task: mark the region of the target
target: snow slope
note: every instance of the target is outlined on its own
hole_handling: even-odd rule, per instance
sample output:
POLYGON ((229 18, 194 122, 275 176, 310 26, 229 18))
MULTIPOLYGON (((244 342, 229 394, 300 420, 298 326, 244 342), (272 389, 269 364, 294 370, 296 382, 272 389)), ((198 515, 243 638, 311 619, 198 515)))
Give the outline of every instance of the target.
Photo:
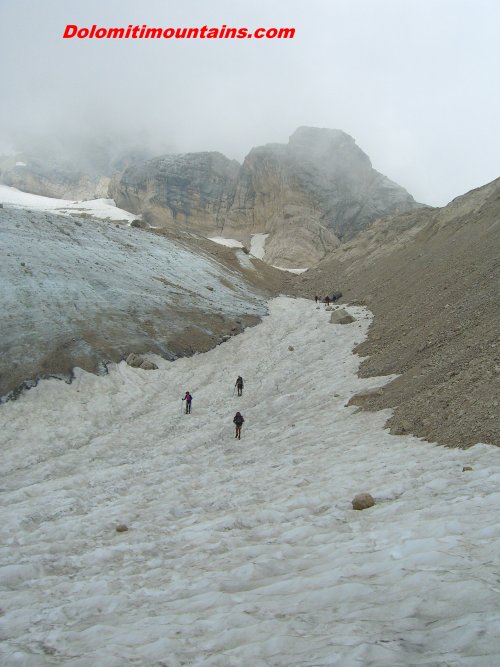
POLYGON ((0 409, 2 465, 0 580, 2 595, 0 662, 6 667, 63 665, 68 667, 191 666, 243 667, 339 665, 343 667, 392 666, 494 667, 500 663, 500 623, 498 578, 500 449, 485 445, 454 451, 412 438, 390 436, 382 427, 387 415, 343 407, 353 393, 387 380, 357 378, 358 359, 350 351, 364 336, 371 320, 362 308, 349 308, 359 322, 345 326, 329 324, 329 315, 309 301, 280 298, 271 302, 271 315, 260 324, 207 353, 169 363, 159 360, 160 370, 151 373, 119 364, 104 378, 80 372, 72 386, 51 379, 0 409), (378 504, 362 513, 351 510, 351 498, 362 490, 373 493, 378 504), (231 419, 238 408, 246 418, 241 441, 234 441, 231 419), (188 389, 194 394, 193 415, 182 415, 180 396, 188 389), (246 380, 243 398, 234 397, 233 386, 238 373, 246 380), (114 530, 124 522, 128 532, 114 530))
POLYGON ((12 187, 0 183, 0 202, 9 206, 48 212, 71 214, 82 214, 99 219, 114 221, 125 221, 130 222, 142 217, 116 207, 113 199, 104 199, 73 201, 47 197, 24 192, 12 187))
POLYGON ((259 259, 264 260, 265 252, 265 246, 266 240, 269 234, 258 233, 251 235, 251 239, 250 254, 259 259))
POLYGON ((63 355, 68 356, 69 368, 94 358, 97 365, 109 359, 118 360, 129 352, 152 350, 167 356, 173 352, 169 341, 188 327, 209 337, 215 325, 208 318, 222 319, 266 314, 266 300, 236 271, 232 271, 209 256, 200 254, 166 238, 129 227, 119 227, 48 213, 11 209, 0 209, 0 246, 4 252, 0 268, 2 317, 0 321, 0 396, 14 387, 8 385, 9 378, 18 377, 19 382, 36 377, 43 366, 51 372, 63 355))

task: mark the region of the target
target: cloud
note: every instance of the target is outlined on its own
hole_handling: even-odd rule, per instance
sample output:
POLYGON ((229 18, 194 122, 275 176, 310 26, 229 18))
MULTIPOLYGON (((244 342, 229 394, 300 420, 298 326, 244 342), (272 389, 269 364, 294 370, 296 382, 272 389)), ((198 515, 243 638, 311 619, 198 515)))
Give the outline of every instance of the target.
POLYGON ((270 142, 284 142, 299 124, 339 128, 351 134, 379 170, 408 189, 418 200, 442 205, 451 198, 498 176, 499 137, 497 119, 500 115, 498 90, 494 86, 499 47, 493 31, 500 17, 500 6, 493 1, 429 0, 416 1, 372 0, 300 3, 293 1, 238 3, 227 1, 191 2, 114 0, 104 3, 93 0, 78 4, 57 0, 47 3, 22 0, 0 6, 0 79, 3 87, 0 114, 0 148, 57 145, 67 150, 76 145, 142 145, 154 152, 216 150, 241 161, 252 146, 270 142), (95 24, 106 27, 146 24, 150 26, 176 26, 296 27, 294 40, 62 40, 65 25, 91 26, 95 24))

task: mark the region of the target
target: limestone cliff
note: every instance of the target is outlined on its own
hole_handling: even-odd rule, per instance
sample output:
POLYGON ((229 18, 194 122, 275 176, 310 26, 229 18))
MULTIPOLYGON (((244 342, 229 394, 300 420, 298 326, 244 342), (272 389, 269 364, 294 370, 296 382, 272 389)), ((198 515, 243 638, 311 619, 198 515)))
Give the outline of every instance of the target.
POLYGON ((311 266, 380 216, 412 209, 419 206, 405 190, 372 168, 369 158, 356 144, 353 138, 339 130, 301 127, 291 137, 288 144, 272 144, 252 149, 241 166, 218 153, 192 153, 184 155, 168 155, 131 166, 119 177, 112 181, 109 193, 120 207, 144 216, 146 220, 160 226, 180 226, 207 233, 215 233, 237 238, 247 243, 252 233, 267 233, 265 261, 282 266, 311 266))
POLYGON ((120 177, 112 181, 109 192, 118 206, 137 214, 142 214, 144 219, 151 223, 161 226, 174 226, 191 227, 199 231, 212 232, 220 228, 220 221, 230 206, 238 175, 240 165, 217 152, 204 152, 179 155, 167 155, 127 168, 120 177))
POLYGON ((346 241, 381 215, 407 210, 418 206, 410 195, 402 188, 372 168, 369 158, 356 144, 353 138, 339 130, 301 127, 291 136, 288 145, 270 144, 252 150, 245 160, 241 169, 233 205, 229 217, 230 221, 251 221, 260 228, 281 219, 284 226, 293 226, 295 218, 304 218, 316 221, 326 228, 332 230, 339 239, 346 241))

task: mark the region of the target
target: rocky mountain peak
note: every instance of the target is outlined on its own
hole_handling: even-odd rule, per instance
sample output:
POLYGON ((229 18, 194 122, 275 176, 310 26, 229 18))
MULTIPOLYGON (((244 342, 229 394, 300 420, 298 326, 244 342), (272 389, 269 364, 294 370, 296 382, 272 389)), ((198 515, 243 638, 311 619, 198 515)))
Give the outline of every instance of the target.
POLYGON ((372 168, 370 159, 357 145, 353 137, 341 130, 336 129, 320 128, 301 126, 289 137, 288 149, 291 155, 299 159, 307 160, 318 164, 329 172, 335 171, 339 172, 348 167, 351 171, 355 169, 365 171, 372 168))

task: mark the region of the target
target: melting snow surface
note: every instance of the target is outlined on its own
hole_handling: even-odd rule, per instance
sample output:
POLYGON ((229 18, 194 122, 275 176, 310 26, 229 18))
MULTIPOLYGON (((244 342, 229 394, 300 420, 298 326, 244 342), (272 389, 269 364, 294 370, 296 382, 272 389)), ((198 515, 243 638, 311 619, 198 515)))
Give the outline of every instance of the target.
POLYGON ((121 667, 126 666, 320 666, 489 666, 500 665, 499 559, 500 449, 483 444, 465 451, 447 449, 409 437, 393 437, 382 427, 388 413, 365 413, 343 406, 354 392, 380 385, 380 378, 362 379, 355 375, 360 360, 350 352, 363 338, 371 320, 363 308, 348 308, 358 322, 345 326, 329 324, 329 315, 308 301, 281 298, 271 302, 271 314, 258 326, 207 353, 169 363, 159 359, 160 371, 149 372, 119 364, 104 378, 79 372, 72 386, 51 379, 0 409, 2 466, 0 578, 2 603, 0 661, 3 666, 121 667), (378 504, 358 513, 350 505, 354 494, 370 491, 378 504), (232 418, 237 409, 245 416, 241 442, 233 439, 232 418), (182 415, 181 396, 188 389, 194 394, 192 415, 182 415), (233 387, 238 373, 246 380, 242 399, 235 396, 233 387), (126 524, 128 532, 116 532, 118 524, 126 524))
POLYGON ((79 201, 73 201, 47 197, 24 192, 12 187, 0 184, 0 202, 17 207, 50 212, 55 213, 83 213, 99 219, 107 219, 115 221, 126 221, 130 222, 142 217, 116 207, 113 199, 102 199, 79 201))
POLYGON ((235 239, 220 237, 208 237, 208 239, 218 244, 223 245, 228 247, 239 248, 243 248, 243 244, 235 239))
POLYGON ((250 254, 259 259, 263 260, 265 255, 265 246, 266 240, 269 234, 264 234, 260 233, 251 235, 251 239, 250 254))

